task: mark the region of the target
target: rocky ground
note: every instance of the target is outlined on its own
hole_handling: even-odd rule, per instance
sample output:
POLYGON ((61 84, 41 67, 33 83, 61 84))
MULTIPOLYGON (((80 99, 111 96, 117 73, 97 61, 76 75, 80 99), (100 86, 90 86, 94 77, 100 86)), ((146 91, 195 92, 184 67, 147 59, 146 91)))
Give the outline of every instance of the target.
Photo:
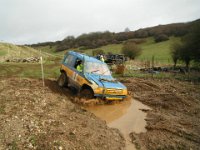
POLYGON ((200 149, 200 85, 196 85, 192 84, 192 83, 174 80, 143 79, 136 79, 129 78, 125 79, 120 79, 128 88, 130 92, 134 98, 151 107, 152 111, 148 111, 147 120, 147 127, 146 125, 147 132, 138 134, 130 133, 131 138, 133 143, 135 143, 137 149, 152 150, 174 150, 172 149, 181 150, 196 150, 200 149))
POLYGON ((125 142, 123 137, 117 129, 108 128, 105 122, 99 119, 91 113, 83 109, 79 105, 72 103, 75 97, 69 89, 62 89, 58 87, 55 80, 45 80, 45 87, 42 87, 42 82, 37 79, 32 79, 2 78, 0 82, 0 149, 9 149, 13 150, 22 149, 56 149, 60 150, 69 149, 67 150, 76 149, 100 149, 114 149, 124 149, 125 145, 125 142))
MULTIPOLYGON (((55 80, 51 79, 45 81, 45 87, 42 87, 42 81, 37 79, 4 78, 0 78, 0 149, 11 149, 15 150, 20 149, 56 149, 60 150, 69 149, 91 149, 108 150, 125 149, 125 142, 123 137, 118 130, 107 127, 106 123, 84 109, 74 101, 78 100, 73 94, 73 90, 59 88, 55 80)), ((170 80, 127 78, 119 79, 127 86, 130 94, 134 98, 151 107, 153 110, 142 110, 147 112, 147 132, 138 134, 130 132, 130 136, 137 149, 146 150, 160 150, 173 149, 198 150, 200 146, 200 86, 187 82, 174 80, 170 80)))

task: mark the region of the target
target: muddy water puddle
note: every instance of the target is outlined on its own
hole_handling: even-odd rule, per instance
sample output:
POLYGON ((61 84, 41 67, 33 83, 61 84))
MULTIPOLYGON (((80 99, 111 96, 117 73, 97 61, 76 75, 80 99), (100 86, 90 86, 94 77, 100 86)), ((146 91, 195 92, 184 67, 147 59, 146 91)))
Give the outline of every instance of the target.
POLYGON ((131 140, 129 136, 129 133, 133 132, 137 133, 146 132, 145 125, 146 127, 146 123, 145 119, 147 114, 140 110, 149 110, 151 109, 147 106, 138 101, 132 99, 132 100, 120 102, 121 103, 107 105, 103 105, 87 106, 86 109, 94 114, 101 119, 106 121, 107 125, 110 127, 119 129, 124 136, 126 140, 126 149, 129 150, 133 150, 136 148, 135 147, 131 142, 131 140))

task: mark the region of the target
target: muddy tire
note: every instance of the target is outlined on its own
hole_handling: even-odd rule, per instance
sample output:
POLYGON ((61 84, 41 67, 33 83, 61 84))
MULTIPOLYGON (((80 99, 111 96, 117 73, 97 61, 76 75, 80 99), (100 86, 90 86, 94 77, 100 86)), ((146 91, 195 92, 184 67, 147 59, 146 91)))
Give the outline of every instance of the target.
POLYGON ((60 87, 64 87, 68 85, 68 80, 67 76, 63 71, 58 79, 58 84, 60 87))
POLYGON ((84 88, 86 89, 82 89, 80 92, 80 98, 90 99, 94 98, 94 94, 92 90, 88 88, 84 88))

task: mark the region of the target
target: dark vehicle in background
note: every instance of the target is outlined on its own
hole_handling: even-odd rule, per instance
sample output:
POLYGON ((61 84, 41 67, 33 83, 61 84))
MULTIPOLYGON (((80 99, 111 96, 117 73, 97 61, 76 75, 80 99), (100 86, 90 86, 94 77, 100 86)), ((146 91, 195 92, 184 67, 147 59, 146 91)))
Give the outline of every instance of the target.
MULTIPOLYGON (((129 59, 124 55, 122 54, 106 54, 108 55, 103 55, 105 60, 105 64, 106 63, 109 65, 118 64, 122 64, 129 59)), ((99 55, 97 56, 95 57, 100 60, 100 55, 99 55)))

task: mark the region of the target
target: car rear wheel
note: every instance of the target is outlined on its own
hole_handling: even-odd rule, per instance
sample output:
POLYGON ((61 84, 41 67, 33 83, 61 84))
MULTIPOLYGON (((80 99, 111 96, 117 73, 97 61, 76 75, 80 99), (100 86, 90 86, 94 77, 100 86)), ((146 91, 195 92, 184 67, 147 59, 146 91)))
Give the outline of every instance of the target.
POLYGON ((60 87, 64 87, 68 85, 68 81, 67 76, 63 71, 58 79, 58 84, 60 87))
POLYGON ((94 96, 94 94, 92 90, 88 88, 84 88, 86 89, 82 89, 80 92, 80 96, 81 98, 92 99, 94 96))

